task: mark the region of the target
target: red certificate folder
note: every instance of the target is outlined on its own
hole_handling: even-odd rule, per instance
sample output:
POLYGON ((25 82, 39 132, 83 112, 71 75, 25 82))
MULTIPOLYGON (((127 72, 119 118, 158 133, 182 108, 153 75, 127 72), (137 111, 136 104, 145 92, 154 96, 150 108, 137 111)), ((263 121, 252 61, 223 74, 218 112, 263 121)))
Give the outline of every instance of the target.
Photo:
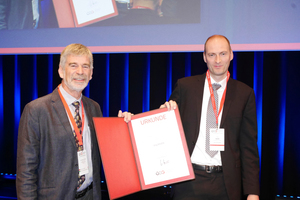
POLYGON ((53 3, 58 23, 59 27, 62 28, 80 27, 84 26, 113 17, 118 15, 118 12, 115 0, 88 0, 83 1, 73 0, 53 0, 53 3))
POLYGON ((93 118, 94 122, 105 175, 110 199, 114 199, 147 189, 171 184, 193 179, 195 178, 180 117, 178 109, 169 112, 167 108, 163 108, 139 114, 132 116, 132 120, 127 124, 124 119, 115 117, 111 118, 93 118), (152 128, 162 127, 162 131, 151 132, 152 128), (173 134, 172 131, 163 131, 166 130, 175 130, 174 137, 169 137, 168 134, 173 134), (168 148, 167 147, 176 148, 176 154, 168 148), (154 135, 160 134, 158 138, 154 135), (182 167, 177 168, 180 164, 182 167))
POLYGON ((72 12, 70 5, 70 4, 69 0, 53 0, 53 3, 57 19, 59 27, 62 28, 68 28, 75 27, 75 25, 72 12))

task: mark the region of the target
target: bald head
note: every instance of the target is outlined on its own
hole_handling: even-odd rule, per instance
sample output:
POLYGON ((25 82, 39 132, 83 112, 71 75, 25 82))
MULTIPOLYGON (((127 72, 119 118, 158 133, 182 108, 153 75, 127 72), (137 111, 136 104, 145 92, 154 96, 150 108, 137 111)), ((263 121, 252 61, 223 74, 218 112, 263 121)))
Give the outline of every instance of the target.
POLYGON ((161 5, 163 0, 130 0, 130 2, 132 5, 132 7, 141 6, 149 8, 153 10, 156 10, 157 7, 161 5))
POLYGON ((204 47, 204 54, 206 51, 206 47, 208 42, 213 39, 225 39, 228 44, 230 52, 231 50, 231 48, 229 40, 224 36, 222 35, 213 35, 209 37, 206 41, 204 47))
POLYGON ((211 77, 217 82, 218 82, 226 78, 228 70, 230 63, 233 58, 233 53, 230 47, 230 44, 227 38, 223 36, 219 35, 214 35, 207 39, 207 40, 205 44, 205 50, 203 53, 203 58, 207 65, 211 77))

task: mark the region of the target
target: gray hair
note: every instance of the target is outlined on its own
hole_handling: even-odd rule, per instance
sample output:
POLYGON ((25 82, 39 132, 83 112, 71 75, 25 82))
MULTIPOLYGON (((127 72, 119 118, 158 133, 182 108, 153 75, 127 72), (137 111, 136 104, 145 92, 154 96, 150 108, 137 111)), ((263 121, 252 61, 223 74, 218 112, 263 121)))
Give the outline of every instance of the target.
POLYGON ((88 56, 90 61, 90 66, 92 70, 93 68, 93 56, 90 50, 85 46, 81 44, 79 44, 73 43, 75 44, 71 44, 66 47, 65 48, 62 52, 60 56, 60 61, 59 65, 64 69, 67 59, 67 58, 69 55, 73 55, 77 56, 86 55, 88 56))

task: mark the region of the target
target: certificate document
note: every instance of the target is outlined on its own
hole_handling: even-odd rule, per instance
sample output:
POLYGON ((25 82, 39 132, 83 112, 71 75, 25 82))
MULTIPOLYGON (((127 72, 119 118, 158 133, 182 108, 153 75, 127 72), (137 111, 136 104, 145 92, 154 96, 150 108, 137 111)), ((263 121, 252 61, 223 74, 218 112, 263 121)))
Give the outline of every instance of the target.
POLYGON ((97 21, 103 20, 110 17, 118 15, 118 13, 115 2, 114 0, 70 0, 71 7, 73 12, 74 21, 76 26, 84 26, 93 23, 97 21))
POLYGON ((132 116, 132 120, 127 124, 123 118, 110 117, 106 118, 93 118, 99 147, 106 179, 110 199, 114 199, 143 190, 189 180, 196 178, 195 177, 191 162, 181 121, 178 108, 169 112, 166 108, 150 111, 132 116))
POLYGON ((140 117, 131 121, 131 125, 132 129, 131 133, 135 142, 136 150, 145 185, 153 184, 190 175, 189 169, 186 156, 182 142, 181 131, 178 126, 178 122, 174 110, 170 111, 166 111, 140 117))

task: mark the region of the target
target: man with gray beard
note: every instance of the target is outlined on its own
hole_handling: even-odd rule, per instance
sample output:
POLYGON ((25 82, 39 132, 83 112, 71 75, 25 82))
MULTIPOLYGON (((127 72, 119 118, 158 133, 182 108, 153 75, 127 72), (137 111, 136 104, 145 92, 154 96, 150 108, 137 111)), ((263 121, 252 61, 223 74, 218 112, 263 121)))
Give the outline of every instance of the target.
MULTIPOLYGON (((17 196, 19 200, 28 199, 83 199, 101 199, 100 176, 100 171, 101 167, 99 150, 93 122, 93 117, 102 117, 101 109, 98 103, 82 95, 82 92, 92 78, 93 70, 93 57, 91 51, 83 45, 79 44, 71 44, 66 47, 61 54, 58 72, 62 79, 61 83, 52 93, 28 103, 25 107, 20 120, 18 138, 17 161, 17 176, 16 180, 17 196)), ((130 113, 120 111, 118 115, 124 118, 125 121, 129 121, 131 117, 130 113)))

